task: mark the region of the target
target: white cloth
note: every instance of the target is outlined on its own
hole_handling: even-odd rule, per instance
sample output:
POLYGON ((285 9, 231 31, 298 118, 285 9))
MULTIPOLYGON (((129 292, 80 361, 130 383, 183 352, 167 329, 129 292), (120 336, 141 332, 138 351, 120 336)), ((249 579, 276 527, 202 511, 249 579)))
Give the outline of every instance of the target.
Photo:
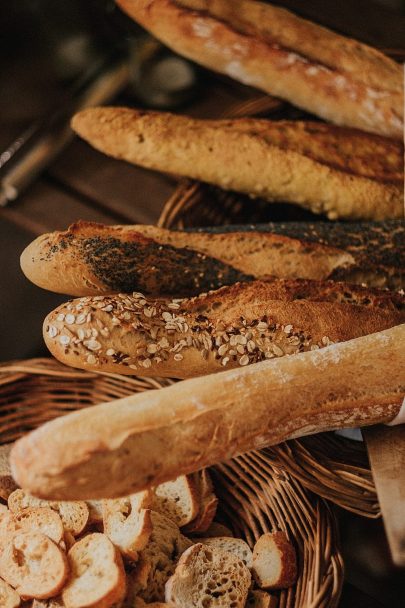
POLYGON ((387 423, 387 425, 392 426, 393 426, 401 424, 405 424, 405 397, 404 399, 401 408, 396 417, 391 421, 387 423))

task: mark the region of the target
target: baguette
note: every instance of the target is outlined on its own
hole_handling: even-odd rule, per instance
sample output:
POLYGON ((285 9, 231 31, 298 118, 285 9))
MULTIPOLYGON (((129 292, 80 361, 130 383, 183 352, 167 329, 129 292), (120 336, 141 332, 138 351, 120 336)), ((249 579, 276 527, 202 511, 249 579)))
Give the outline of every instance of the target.
POLYGON ((403 121, 403 79, 401 67, 377 50, 303 19, 284 9, 252 0, 115 0, 127 14, 173 50, 202 65, 290 102, 295 105, 334 123, 402 139, 403 121))
POLYGON ((21 257, 21 269, 34 284, 49 290, 76 296, 135 291, 154 296, 191 296, 240 281, 272 277, 323 280, 331 279, 392 289, 405 288, 405 226, 402 221, 394 220, 381 223, 344 224, 291 222, 277 224, 273 223, 254 227, 232 227, 193 231, 172 231, 152 226, 109 226, 85 222, 78 222, 65 231, 46 234, 39 237, 26 248, 21 257))
POLYGON ((313 212, 326 214, 329 218, 378 220, 403 218, 403 144, 379 136, 319 123, 291 121, 271 121, 262 119, 202 120, 167 113, 147 112, 127 108, 105 107, 84 109, 73 117, 72 128, 84 139, 97 149, 111 156, 148 168, 189 177, 254 196, 259 196, 270 202, 277 201, 295 203, 313 212))
POLYGON ((391 421, 398 413, 405 395, 405 323, 387 330, 338 344, 331 345, 320 351, 311 351, 205 377, 194 378, 159 390, 155 390, 85 409, 51 421, 17 441, 12 450, 10 460, 14 477, 21 486, 40 496, 56 499, 74 499, 126 495, 225 460, 250 450, 276 444, 291 438, 334 429, 363 426, 391 421))
POLYGON ((393 326, 405 321, 405 299, 402 295, 331 282, 291 281, 275 280, 271 282, 254 282, 234 285, 187 300, 146 300, 142 294, 86 297, 74 300, 60 306, 48 315, 44 323, 44 339, 51 353, 60 361, 70 366, 97 371, 135 375, 184 378, 205 374, 262 360, 322 347, 332 342, 338 342, 393 326))

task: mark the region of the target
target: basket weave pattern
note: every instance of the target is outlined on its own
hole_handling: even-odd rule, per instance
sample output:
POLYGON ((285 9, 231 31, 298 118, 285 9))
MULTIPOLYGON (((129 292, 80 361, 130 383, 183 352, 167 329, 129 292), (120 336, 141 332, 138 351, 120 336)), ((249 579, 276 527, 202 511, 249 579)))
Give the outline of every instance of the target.
MULTIPOLYGON (((305 488, 297 479, 282 468, 277 459, 276 451, 270 449, 241 456, 211 469, 220 503, 219 518, 252 546, 257 538, 264 532, 279 529, 285 531, 296 547, 299 567, 299 577, 296 585, 279 593, 279 608, 332 608, 338 605, 343 579, 343 565, 338 546, 335 517, 325 501, 305 488)), ((46 421, 75 410, 170 384, 171 380, 144 379, 70 369, 52 359, 33 359, 0 365, 0 443, 12 442, 29 430, 35 428, 46 421)))

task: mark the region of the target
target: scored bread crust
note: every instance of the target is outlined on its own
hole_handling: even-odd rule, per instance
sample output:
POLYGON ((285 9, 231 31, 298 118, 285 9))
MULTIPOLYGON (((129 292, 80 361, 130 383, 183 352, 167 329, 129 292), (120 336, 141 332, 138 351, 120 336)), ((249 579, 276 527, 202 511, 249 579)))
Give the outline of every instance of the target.
POLYGON ((139 291, 148 295, 160 296, 164 295, 191 296, 240 281, 273 277, 321 280, 331 279, 394 289, 405 287, 405 227, 402 221, 393 220, 381 223, 341 223, 305 222, 271 223, 251 228, 245 227, 219 228, 187 232, 142 225, 122 226, 110 226, 82 221, 70 226, 68 230, 41 235, 30 244, 21 255, 21 269, 34 284, 49 290, 76 296, 95 295, 106 293, 139 291))
POLYGON ((239 81, 265 91, 332 122, 402 139, 403 123, 403 80, 401 67, 377 50, 300 18, 284 9, 249 0, 189 0, 176 2, 172 0, 117 0, 117 4, 132 18, 176 52, 215 71, 226 74, 239 81))
POLYGON ((295 203, 315 213, 324 213, 330 218, 378 220, 401 218, 403 214, 402 144, 377 136, 323 124, 242 118, 230 120, 204 120, 171 114, 116 107, 100 107, 82 110, 72 118, 72 128, 92 146, 108 155, 148 168, 189 177, 268 200, 295 203), (377 156, 384 159, 381 166, 372 159, 377 156))
POLYGON ((387 330, 317 350, 263 362, 217 374, 190 379, 159 390, 150 391, 79 411, 49 422, 17 441, 12 450, 10 460, 14 478, 23 487, 40 496, 75 499, 126 495, 231 458, 238 454, 281 442, 290 438, 338 428, 364 426, 392 420, 399 412, 405 393, 405 323, 387 330))
POLYGON ((86 297, 74 300, 60 306, 46 317, 44 324, 44 339, 51 353, 60 361, 71 366, 85 369, 133 375, 185 378, 245 365, 250 363, 316 348, 387 328, 405 320, 404 297, 387 291, 372 290, 331 282, 291 281, 275 280, 266 282, 259 281, 235 285, 185 300, 147 300, 142 294, 86 297))

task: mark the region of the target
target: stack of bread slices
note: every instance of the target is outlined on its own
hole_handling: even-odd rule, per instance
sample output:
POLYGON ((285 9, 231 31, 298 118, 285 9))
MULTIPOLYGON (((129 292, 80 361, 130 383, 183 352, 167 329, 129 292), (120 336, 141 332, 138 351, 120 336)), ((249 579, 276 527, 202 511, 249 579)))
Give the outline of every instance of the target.
POLYGON ((207 469, 189 476, 182 476, 149 490, 118 499, 67 502, 40 500, 11 484, 6 470, 0 478, 0 604, 4 608, 23 606, 33 608, 141 608, 145 606, 200 607, 250 607, 271 608, 277 606, 277 597, 269 591, 290 586, 295 582, 297 574, 295 549, 284 532, 276 531, 262 535, 252 550, 244 540, 234 537, 230 529, 214 520, 218 501, 207 469))

